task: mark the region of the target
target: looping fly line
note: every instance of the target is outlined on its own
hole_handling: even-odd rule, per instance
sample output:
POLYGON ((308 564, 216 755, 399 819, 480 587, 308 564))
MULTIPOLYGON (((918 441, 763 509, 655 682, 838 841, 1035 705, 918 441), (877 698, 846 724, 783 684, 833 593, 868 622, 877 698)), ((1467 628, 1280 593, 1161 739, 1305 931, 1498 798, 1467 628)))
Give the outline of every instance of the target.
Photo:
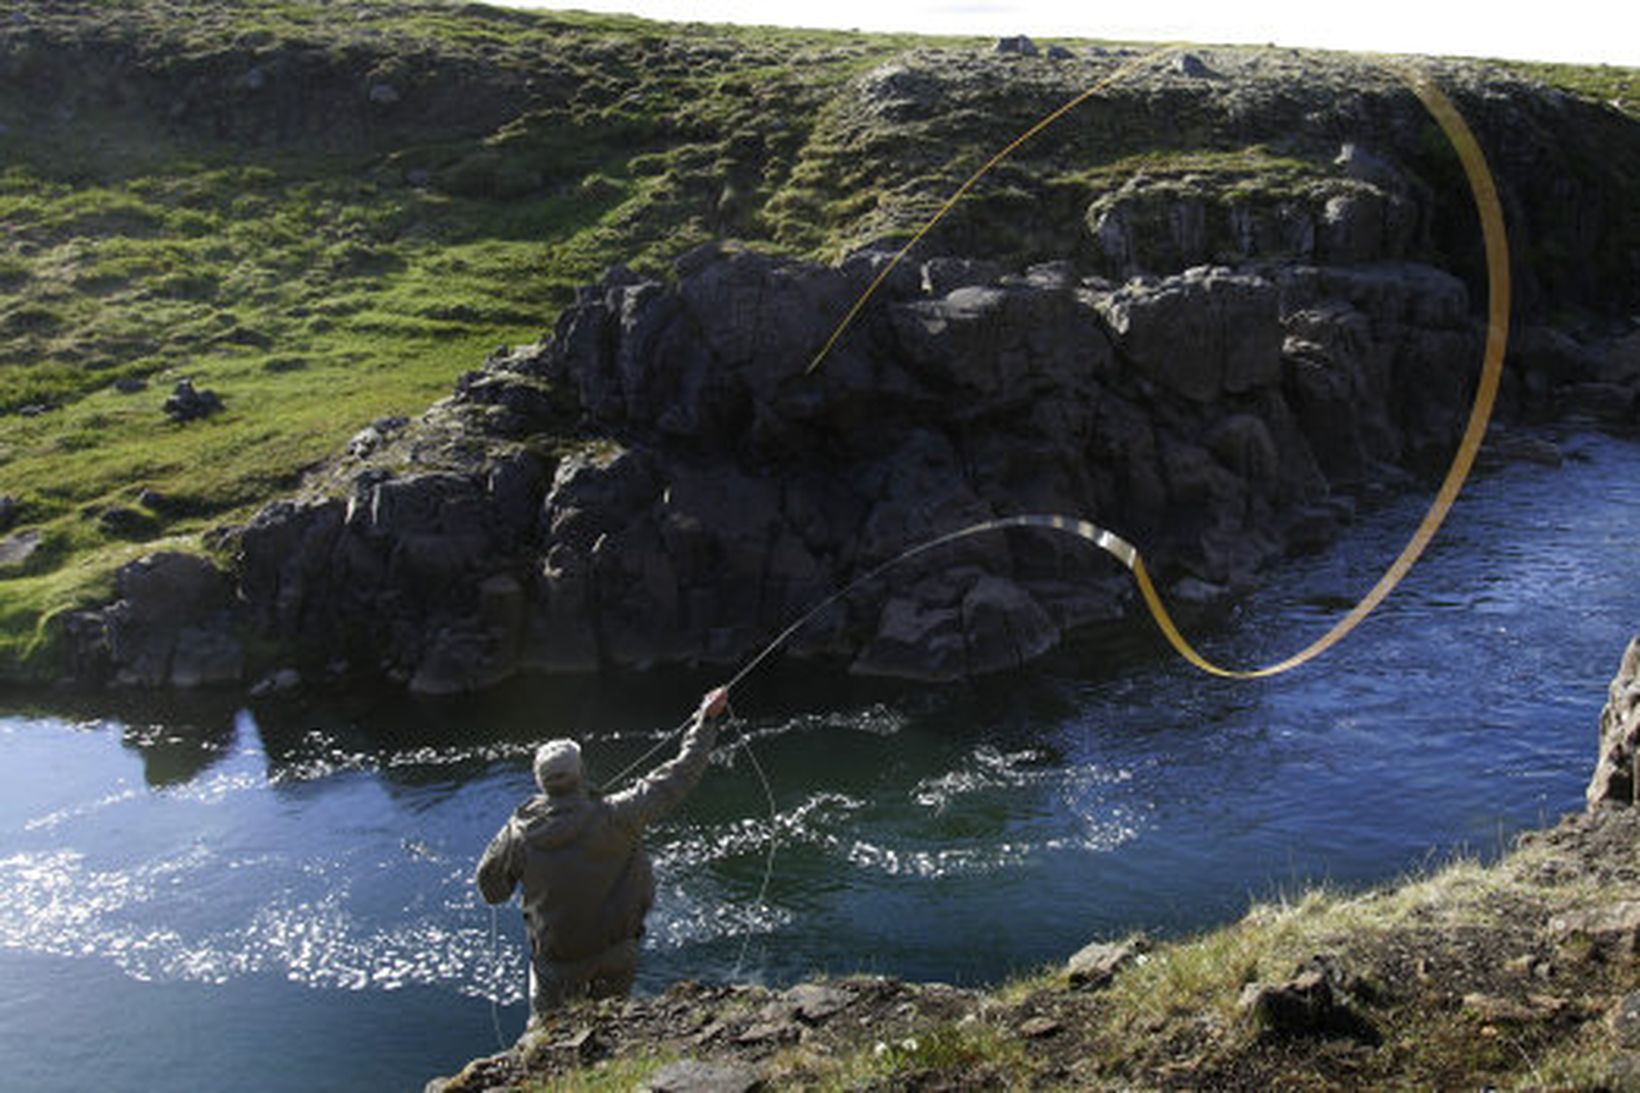
MULTIPOLYGON (((1228 669, 1206 659, 1185 638, 1167 612, 1137 549, 1112 533, 1083 520, 1062 516, 1018 516, 983 522, 914 547, 886 565, 892 565, 948 541, 1003 527, 1041 527, 1075 534, 1094 542, 1122 562, 1129 570, 1156 625, 1179 655, 1202 671, 1225 678, 1252 679, 1283 673, 1316 657, 1344 638, 1382 602, 1415 564, 1444 521, 1469 474, 1485 434, 1499 386, 1508 333, 1510 305, 1509 253, 1500 200, 1486 158, 1471 130, 1449 98, 1426 77, 1404 66, 1386 62, 1386 66, 1411 88, 1457 152, 1471 190, 1482 229, 1488 275, 1488 324, 1482 368, 1468 421, 1457 450, 1434 499, 1409 541, 1377 582, 1356 605, 1315 641, 1281 661, 1254 669, 1228 669)), ((1028 141, 1101 90, 1178 49, 1168 46, 1120 67, 1033 125, 976 171, 885 265, 841 320, 807 368, 810 373, 818 367, 896 267, 982 177, 1028 141)), ((812 612, 782 634, 735 677, 735 683, 812 616, 812 612)))
MULTIPOLYGON (((1229 669, 1211 662, 1190 645, 1167 612, 1137 548, 1117 534, 1080 518, 1050 514, 1015 515, 989 520, 952 531, 908 549, 853 580, 802 615, 767 644, 724 685, 730 691, 817 615, 886 571, 914 557, 969 536, 1012 528, 1035 528, 1075 535, 1102 549, 1128 568, 1154 621, 1173 648, 1192 665, 1212 675, 1238 680, 1272 676, 1300 666, 1333 646, 1360 624, 1409 572, 1446 518, 1474 463, 1494 406, 1508 334, 1510 303, 1509 254, 1501 205, 1493 178, 1477 140, 1451 101, 1430 80, 1404 66, 1387 64, 1421 101, 1459 156, 1480 217, 1488 275, 1488 321, 1483 363, 1474 401, 1459 447, 1434 499, 1408 543, 1369 592, 1323 635, 1296 653, 1276 663, 1253 669, 1229 669)), ((876 276, 831 333, 806 370, 816 370, 899 263, 992 168, 1080 104, 1134 72, 1178 50, 1168 46, 1122 66, 1044 117, 985 163, 944 204, 876 276)), ((745 750, 769 800, 771 838, 757 902, 767 898, 777 846, 774 797, 767 778, 743 733, 737 745, 745 750)), ((605 791, 622 782, 693 722, 686 719, 601 787, 605 791)), ((743 943, 736 973, 747 952, 743 943)))

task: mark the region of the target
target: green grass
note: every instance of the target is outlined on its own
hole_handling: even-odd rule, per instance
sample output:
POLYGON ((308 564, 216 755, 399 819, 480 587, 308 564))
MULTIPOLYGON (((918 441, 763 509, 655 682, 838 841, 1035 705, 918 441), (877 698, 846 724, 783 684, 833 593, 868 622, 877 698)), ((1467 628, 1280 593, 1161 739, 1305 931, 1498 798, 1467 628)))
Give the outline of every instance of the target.
POLYGON ((521 1093, 624 1093, 638 1088, 665 1065, 678 1060, 679 1056, 672 1052, 643 1052, 605 1061, 556 1079, 526 1081, 514 1087, 521 1093))
POLYGON ((1032 1077, 1038 1069, 1025 1044, 1009 1031, 981 1018, 954 1022, 946 1021, 920 1027, 914 1033, 866 1043, 857 1049, 831 1054, 820 1054, 800 1047, 786 1049, 769 1066, 775 1088, 799 1088, 841 1093, 849 1090, 919 1088, 960 1077, 966 1088, 1032 1089, 1032 1077))
POLYGON ((413 93, 431 86, 428 68, 483 73, 472 94, 501 121, 489 130, 388 123, 355 148, 327 144, 322 128, 271 147, 248 147, 195 125, 101 100, 76 101, 60 118, 0 89, 0 430, 0 484, 21 503, 18 526, 38 530, 45 542, 21 573, 0 577, 0 673, 19 674, 47 651, 45 619, 108 596, 115 567, 161 542, 198 550, 203 531, 244 519, 378 416, 419 413, 497 346, 539 339, 575 289, 616 262, 659 272, 680 252, 723 233, 757 233, 757 223, 720 214, 723 172, 743 176, 752 204, 789 168, 815 103, 862 65, 909 41, 749 28, 665 27, 623 17, 503 11, 428 0, 344 8, 318 2, 225 0, 194 6, 185 20, 157 0, 120 0, 78 9, 23 3, 18 23, 66 42, 139 57, 148 73, 246 71, 255 61, 276 74, 282 55, 321 56, 413 93), (179 377, 220 394, 224 412, 180 426, 163 415, 161 402, 179 377), (98 515, 109 507, 134 508, 146 490, 170 500, 134 523, 142 543, 109 531, 98 515), (530 98, 515 89, 550 70, 555 86, 530 98))
POLYGON ((1608 104, 1633 119, 1640 119, 1640 68, 1604 65, 1577 65, 1511 61, 1502 63, 1507 69, 1591 101, 1608 104))

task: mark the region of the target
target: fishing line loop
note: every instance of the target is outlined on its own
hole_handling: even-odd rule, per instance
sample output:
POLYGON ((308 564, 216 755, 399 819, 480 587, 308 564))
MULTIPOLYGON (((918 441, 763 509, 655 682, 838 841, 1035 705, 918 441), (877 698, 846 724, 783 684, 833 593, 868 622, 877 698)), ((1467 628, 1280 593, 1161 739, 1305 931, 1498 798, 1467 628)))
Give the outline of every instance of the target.
MULTIPOLYGON (((913 546, 854 579, 797 618, 746 662, 723 687, 730 692, 819 614, 885 572, 917 556, 969 536, 1013 528, 1036 528, 1077 536, 1101 549, 1128 569, 1152 619, 1174 650, 1194 667, 1217 677, 1246 680, 1276 675, 1300 666, 1331 648, 1361 623, 1408 573, 1445 520, 1473 466, 1488 425, 1497 394, 1508 337, 1510 308, 1510 263, 1506 229, 1496 183, 1477 139, 1453 103, 1428 77, 1401 62, 1385 60, 1384 65, 1411 88, 1459 156, 1481 224, 1488 278, 1487 334, 1480 376, 1464 433, 1436 495, 1410 540, 1367 594, 1321 636, 1297 652, 1270 665, 1249 669, 1225 668, 1207 659, 1190 644, 1169 615, 1137 547, 1115 532, 1080 518, 1057 514, 1011 515, 976 523, 913 546)), ((806 370, 814 372, 896 267, 982 177, 1029 140, 1100 91, 1182 47, 1168 45, 1118 68, 1050 113, 991 158, 958 189, 876 276, 833 330, 806 370)), ((779 821, 772 788, 743 731, 740 742, 764 788, 770 813, 770 846, 758 899, 765 900, 773 875, 779 821)), ((623 781, 694 721, 693 716, 669 732, 604 785, 604 790, 623 781)), ((750 938, 747 934, 733 973, 739 975, 750 938)))

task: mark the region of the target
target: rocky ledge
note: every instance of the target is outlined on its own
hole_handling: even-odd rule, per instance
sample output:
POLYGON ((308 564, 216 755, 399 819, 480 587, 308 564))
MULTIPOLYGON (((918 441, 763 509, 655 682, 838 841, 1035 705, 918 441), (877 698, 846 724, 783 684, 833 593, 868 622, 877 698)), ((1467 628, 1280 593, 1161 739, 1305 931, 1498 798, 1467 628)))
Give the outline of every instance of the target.
MULTIPOLYGON (((1009 275, 957 258, 898 269, 860 320, 812 372, 814 352, 887 258, 873 253, 831 268, 720 245, 689 254, 668 282, 616 271, 584 291, 544 342, 499 352, 419 419, 374 422, 306 496, 274 503, 239 532, 236 572, 215 578, 203 560, 149 559, 123 576, 117 604, 66 620, 75 675, 149 685, 237 680, 246 669, 236 634, 252 633, 294 669, 380 672, 426 694, 477 690, 519 673, 734 664, 852 578, 939 534, 1000 516, 1038 511, 1090 518, 1140 544, 1176 605, 1213 604, 1246 588, 1272 559, 1325 545, 1360 507, 1445 465, 1466 419, 1482 343, 1462 281, 1429 265, 1397 260, 1348 266, 1203 267, 1116 285, 1056 263, 1009 275), (158 572, 185 571, 210 593, 146 610, 158 572)), ((1015 531, 972 538, 893 570, 799 632, 788 652, 871 674, 941 681, 1016 666, 1055 646, 1068 631, 1135 611, 1126 573, 1080 540, 1015 531)), ((1544 328, 1519 335, 1503 406, 1514 417, 1573 412, 1632 425, 1640 396, 1640 337, 1589 347, 1544 328)))
POLYGON ((859 976, 806 983, 780 990, 744 985, 676 984, 657 996, 584 1005, 532 1025, 512 1048, 428 1084, 429 1093, 520 1088, 569 1079, 656 1091, 771 1089, 1216 1088, 1510 1087, 1631 1089, 1640 1081, 1640 820, 1631 782, 1609 776, 1610 769, 1632 773, 1640 720, 1640 638, 1628 647, 1601 720, 1602 755, 1587 811, 1527 837, 1495 866, 1464 862, 1399 887, 1346 897, 1310 895, 1285 905, 1255 907, 1244 921, 1196 940, 1154 945, 1139 937, 1091 944, 1061 968, 990 991, 859 976))

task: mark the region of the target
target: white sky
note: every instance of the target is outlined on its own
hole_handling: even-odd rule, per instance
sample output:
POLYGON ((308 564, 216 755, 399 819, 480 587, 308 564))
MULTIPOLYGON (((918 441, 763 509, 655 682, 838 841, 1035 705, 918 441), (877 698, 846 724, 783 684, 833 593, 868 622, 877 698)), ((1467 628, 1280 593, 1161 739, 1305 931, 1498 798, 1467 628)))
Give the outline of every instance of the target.
POLYGON ((1075 36, 1121 40, 1260 43, 1367 51, 1510 58, 1640 66, 1640 4, 1633 0, 1507 0, 1489 5, 1467 0, 1144 0, 830 0, 801 4, 746 0, 486 0, 507 6, 632 13, 655 19, 999 36, 1025 33, 1039 40, 1075 36))

